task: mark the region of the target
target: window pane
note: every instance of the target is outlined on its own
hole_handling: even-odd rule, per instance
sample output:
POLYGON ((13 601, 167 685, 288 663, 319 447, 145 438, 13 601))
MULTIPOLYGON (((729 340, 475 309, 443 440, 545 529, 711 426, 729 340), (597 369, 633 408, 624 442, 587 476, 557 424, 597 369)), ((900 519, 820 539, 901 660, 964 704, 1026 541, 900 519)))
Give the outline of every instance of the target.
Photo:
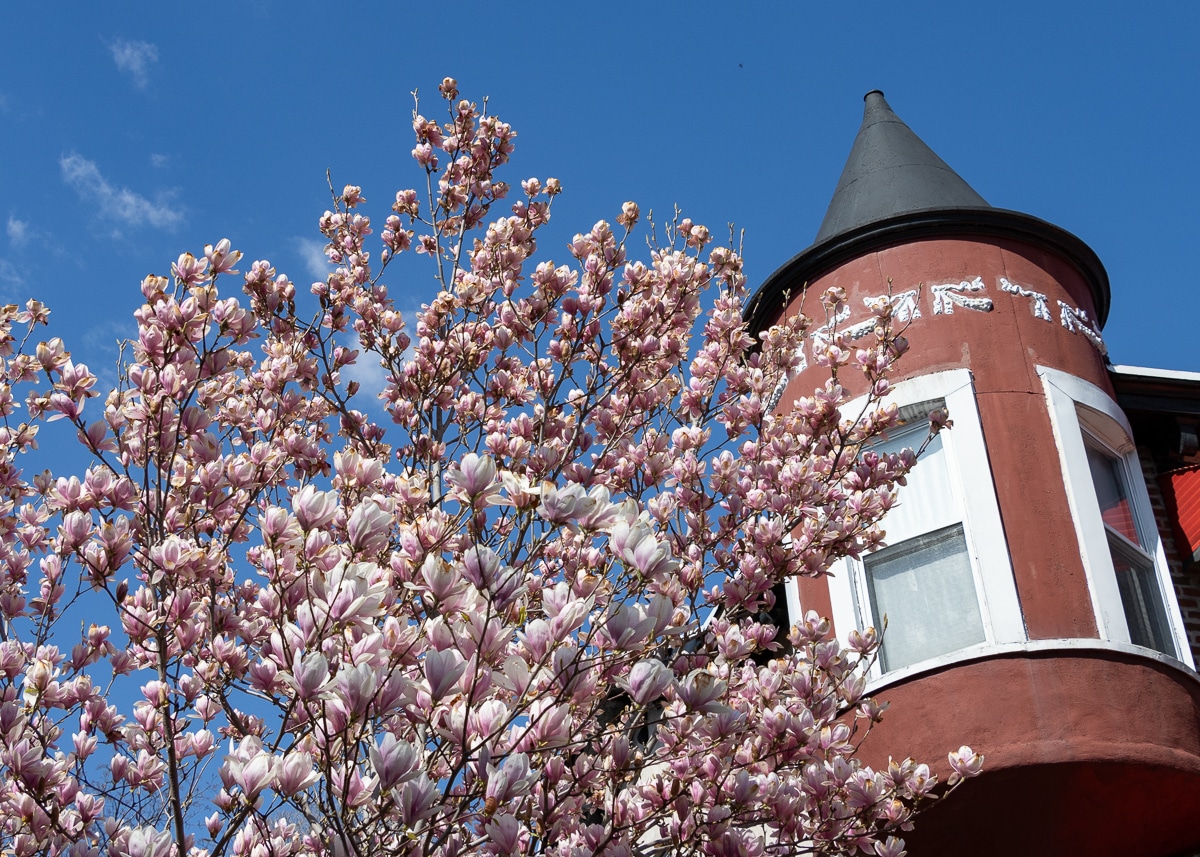
POLYGON ((1103 521, 1108 531, 1109 546, 1131 642, 1169 654, 1176 654, 1170 640, 1164 603, 1152 558, 1113 535, 1118 534, 1138 546, 1144 546, 1136 527, 1124 463, 1105 451, 1089 443, 1086 447, 1090 469, 1103 521))
POLYGON ((1086 448, 1092 477, 1103 520, 1106 526, 1124 536, 1135 544, 1142 544, 1137 532, 1122 462, 1089 444, 1086 448))
POLYGON ((911 539, 864 557, 872 611, 879 624, 885 615, 888 621, 880 663, 884 670, 896 669, 932 657, 983 642, 985 634, 962 525, 957 525, 911 539))
MULTIPOLYGON (((891 542, 898 543, 913 536, 942 528, 962 520, 961 508, 955 495, 942 438, 939 434, 930 441, 917 466, 906 477, 907 484, 899 488, 898 502, 887 514, 884 525, 891 542)), ((906 448, 917 449, 925 439, 928 429, 925 423, 913 429, 895 432, 887 441, 876 444, 873 448, 882 453, 897 453, 906 448)))
POLYGON ((1152 561, 1110 537, 1110 544, 1115 572, 1129 631, 1131 642, 1169 654, 1175 655, 1174 646, 1170 644, 1164 605, 1152 561))

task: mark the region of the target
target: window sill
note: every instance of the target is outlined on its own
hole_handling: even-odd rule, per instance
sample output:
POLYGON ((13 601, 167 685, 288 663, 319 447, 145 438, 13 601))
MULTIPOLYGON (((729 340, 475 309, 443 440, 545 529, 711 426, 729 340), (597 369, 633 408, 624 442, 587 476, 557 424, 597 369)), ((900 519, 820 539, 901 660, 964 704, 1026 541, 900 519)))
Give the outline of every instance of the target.
POLYGON ((1200 675, 1186 663, 1155 650, 1127 643, 1081 638, 1063 638, 1012 643, 982 644, 916 663, 910 666, 894 670, 870 681, 867 687, 868 695, 876 695, 890 687, 923 675, 942 671, 949 667, 995 658, 1021 654, 1042 655, 1057 653, 1106 653, 1128 655, 1156 662, 1182 673, 1195 682, 1200 683, 1200 675))

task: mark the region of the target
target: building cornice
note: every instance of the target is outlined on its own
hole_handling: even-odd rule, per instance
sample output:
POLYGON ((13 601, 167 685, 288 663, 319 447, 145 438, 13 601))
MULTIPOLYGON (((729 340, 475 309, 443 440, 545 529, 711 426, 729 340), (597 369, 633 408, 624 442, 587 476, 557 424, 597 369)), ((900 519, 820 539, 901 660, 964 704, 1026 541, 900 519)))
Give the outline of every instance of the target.
POLYGON ((1098 256, 1086 243, 1071 233, 1048 222, 1024 213, 989 207, 961 207, 903 213, 848 230, 811 246, 792 258, 767 278, 748 303, 744 315, 752 335, 756 335, 778 319, 789 299, 801 294, 811 282, 851 260, 889 247, 926 240, 953 238, 998 238, 1014 240, 1052 253, 1071 264, 1083 277, 1094 298, 1097 322, 1102 326, 1107 318, 1110 302, 1110 290, 1108 276, 1098 256))

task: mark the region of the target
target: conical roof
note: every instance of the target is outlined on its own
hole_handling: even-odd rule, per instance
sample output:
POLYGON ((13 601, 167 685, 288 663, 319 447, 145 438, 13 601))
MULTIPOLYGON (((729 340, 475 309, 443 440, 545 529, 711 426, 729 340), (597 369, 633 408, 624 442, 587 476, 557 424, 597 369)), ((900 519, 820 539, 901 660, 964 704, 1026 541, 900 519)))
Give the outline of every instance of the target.
POLYGON ((844 263, 874 249, 909 242, 953 236, 983 239, 1004 238, 1049 251, 1078 268, 1095 296, 1096 318, 1102 326, 1107 317, 1110 297, 1108 277, 1096 253, 1079 238, 1057 226, 1024 213, 992 207, 895 115, 879 90, 866 93, 863 121, 815 241, 771 274, 756 292, 743 313, 753 332, 765 329, 781 312, 790 295, 800 294, 812 280, 844 263))
POLYGON ((880 91, 874 90, 865 96, 864 118, 828 209, 814 243, 819 243, 835 235, 896 215, 925 210, 988 207, 988 203, 916 135, 892 110, 880 91))

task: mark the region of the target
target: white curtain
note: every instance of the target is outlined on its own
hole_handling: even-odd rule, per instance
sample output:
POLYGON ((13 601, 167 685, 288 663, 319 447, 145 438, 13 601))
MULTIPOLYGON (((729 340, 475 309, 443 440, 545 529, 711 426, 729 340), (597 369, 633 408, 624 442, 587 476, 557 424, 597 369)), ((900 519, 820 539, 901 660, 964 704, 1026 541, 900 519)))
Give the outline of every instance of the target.
POLYGON ((881 666, 886 671, 983 642, 985 633, 962 525, 956 524, 937 531, 916 536, 867 556, 864 560, 873 616, 878 624, 886 615, 888 623, 884 638, 881 666))

